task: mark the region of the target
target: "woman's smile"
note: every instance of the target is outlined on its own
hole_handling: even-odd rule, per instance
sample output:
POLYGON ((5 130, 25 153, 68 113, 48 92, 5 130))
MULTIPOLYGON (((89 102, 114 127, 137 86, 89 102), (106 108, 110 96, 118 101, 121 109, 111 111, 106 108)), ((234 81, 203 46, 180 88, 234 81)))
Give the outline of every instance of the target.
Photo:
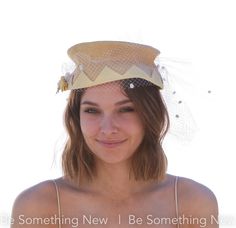
POLYGON ((120 146, 127 141, 126 139, 124 140, 96 140, 99 144, 107 148, 114 148, 120 146))

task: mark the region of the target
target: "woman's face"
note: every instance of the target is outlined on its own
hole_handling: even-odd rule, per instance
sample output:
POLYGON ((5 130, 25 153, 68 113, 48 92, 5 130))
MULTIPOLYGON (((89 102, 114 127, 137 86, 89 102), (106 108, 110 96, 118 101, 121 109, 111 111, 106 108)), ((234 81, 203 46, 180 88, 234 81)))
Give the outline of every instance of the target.
POLYGON ((125 161, 132 156, 142 141, 144 134, 144 129, 139 116, 135 110, 134 105, 128 97, 123 94, 119 84, 115 82, 104 85, 102 85, 87 89, 81 98, 80 111, 81 131, 88 146, 98 159, 108 163, 116 163, 125 161))

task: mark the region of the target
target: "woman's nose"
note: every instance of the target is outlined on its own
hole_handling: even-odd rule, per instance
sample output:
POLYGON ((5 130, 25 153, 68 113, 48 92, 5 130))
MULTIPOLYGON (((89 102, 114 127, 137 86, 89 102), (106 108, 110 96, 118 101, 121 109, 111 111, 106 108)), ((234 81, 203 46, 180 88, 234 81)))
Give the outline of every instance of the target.
POLYGON ((110 135, 108 134, 113 134, 118 132, 118 128, 115 120, 113 116, 104 116, 101 121, 100 128, 102 133, 105 134, 110 135))

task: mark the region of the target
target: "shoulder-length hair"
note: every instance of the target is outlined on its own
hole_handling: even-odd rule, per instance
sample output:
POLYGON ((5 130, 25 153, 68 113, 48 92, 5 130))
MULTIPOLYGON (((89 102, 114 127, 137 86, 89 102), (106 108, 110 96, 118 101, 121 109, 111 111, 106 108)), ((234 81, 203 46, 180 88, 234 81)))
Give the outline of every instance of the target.
MULTIPOLYGON (((148 86, 139 86, 129 89, 125 86, 127 83, 127 79, 125 83, 120 84, 122 87, 125 94, 133 103, 140 117, 144 127, 145 133, 143 140, 134 154, 132 158, 131 171, 136 180, 148 180, 153 179, 158 181, 163 179, 166 173, 167 167, 167 159, 162 146, 163 140, 169 128, 169 117, 167 109, 158 87, 152 84, 148 84, 148 86)), ((91 181, 95 175, 96 177, 95 163, 94 156, 86 144, 80 127, 80 103, 85 89, 83 90, 72 90, 69 97, 64 116, 64 121, 68 134, 68 138, 63 151, 62 160, 62 166, 64 175, 70 179, 77 182, 83 177, 91 181)), ((138 79, 138 85, 142 84, 143 79, 138 79)), ((128 82, 131 80, 134 82, 134 80, 128 78, 128 82)))

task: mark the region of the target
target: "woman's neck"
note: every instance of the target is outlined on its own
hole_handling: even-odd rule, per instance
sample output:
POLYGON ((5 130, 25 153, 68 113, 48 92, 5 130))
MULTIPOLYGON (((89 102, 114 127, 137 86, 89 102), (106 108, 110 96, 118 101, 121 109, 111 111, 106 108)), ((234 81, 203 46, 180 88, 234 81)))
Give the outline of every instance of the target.
POLYGON ((130 165, 127 163, 110 164, 101 162, 96 162, 96 175, 92 182, 86 184, 89 189, 97 192, 100 194, 108 196, 115 199, 122 199, 127 198, 137 193, 142 192, 149 189, 151 184, 156 183, 156 181, 151 181, 135 180, 130 169, 130 165))

